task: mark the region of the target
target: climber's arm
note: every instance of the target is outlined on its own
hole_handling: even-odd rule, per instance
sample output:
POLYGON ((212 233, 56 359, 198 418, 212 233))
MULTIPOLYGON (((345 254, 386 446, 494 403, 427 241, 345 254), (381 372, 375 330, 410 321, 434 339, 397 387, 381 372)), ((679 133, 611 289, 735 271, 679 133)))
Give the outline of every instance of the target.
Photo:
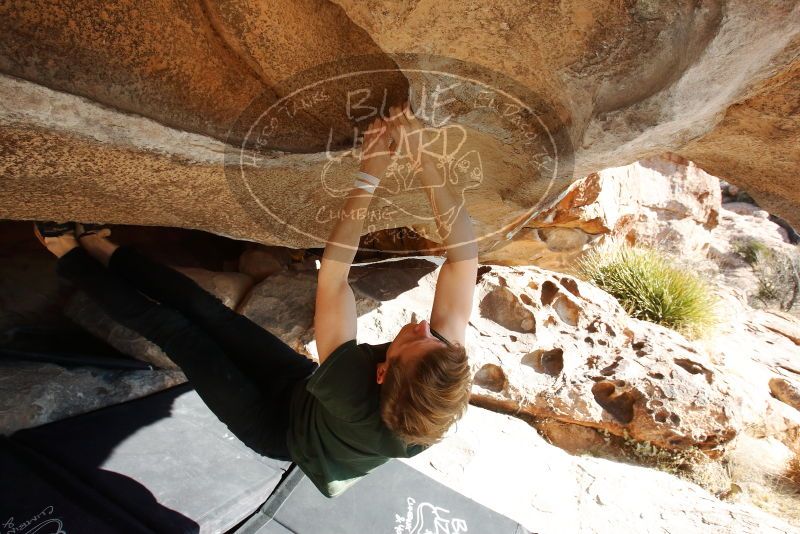
POLYGON ((465 205, 457 204, 447 185, 446 181, 442 180, 435 165, 423 163, 422 181, 427 184, 431 183, 444 184, 426 190, 435 216, 439 233, 445 245, 447 258, 439 271, 431 314, 430 325, 447 339, 464 345, 467 325, 471 314, 478 266, 478 249, 468 212, 465 205), (443 220, 449 211, 452 222, 448 228, 443 220))
MULTIPOLYGON (((354 294, 347 280, 352 262, 357 251, 364 222, 373 193, 353 186, 339 212, 337 221, 327 241, 319 271, 314 322, 317 348, 320 365, 337 348, 343 343, 356 338, 357 330, 357 318, 354 294)), ((381 178, 389 162, 388 137, 383 122, 375 120, 370 126, 365 134, 361 159, 360 170, 369 174, 381 178)))
POLYGON ((348 282, 348 276, 353 259, 357 250, 367 208, 371 200, 372 194, 355 187, 348 195, 342 208, 339 213, 340 217, 328 239, 319 270, 314 321, 317 348, 320 365, 338 347, 344 342, 356 338, 356 311, 354 294, 348 282))
POLYGON ((478 266, 478 248, 466 206, 453 195, 438 164, 439 160, 428 150, 429 145, 425 126, 413 114, 407 104, 404 109, 391 107, 390 131, 403 156, 411 157, 420 170, 418 174, 430 202, 440 236, 445 246, 447 259, 441 268, 438 276, 430 322, 430 326, 449 340, 464 344, 466 329, 471 313, 478 266))

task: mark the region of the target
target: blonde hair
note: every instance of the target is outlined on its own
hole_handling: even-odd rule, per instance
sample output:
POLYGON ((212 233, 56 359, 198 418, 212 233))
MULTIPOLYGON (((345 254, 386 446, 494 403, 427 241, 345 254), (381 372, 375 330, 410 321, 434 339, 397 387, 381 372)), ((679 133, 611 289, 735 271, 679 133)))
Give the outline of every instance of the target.
POLYGON ((387 427, 408 444, 431 445, 440 441, 450 426, 464 415, 469 401, 471 385, 471 374, 465 348, 457 342, 451 346, 433 349, 421 357, 418 361, 407 364, 394 363, 388 367, 381 389, 381 416, 387 427))

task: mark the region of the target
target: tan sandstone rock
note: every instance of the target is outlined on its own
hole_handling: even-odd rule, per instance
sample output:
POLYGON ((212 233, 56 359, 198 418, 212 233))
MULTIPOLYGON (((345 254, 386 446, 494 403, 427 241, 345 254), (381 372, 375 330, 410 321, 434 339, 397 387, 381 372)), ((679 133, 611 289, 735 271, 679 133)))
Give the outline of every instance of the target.
POLYGON ((785 379, 781 378, 772 378, 769 383, 770 390, 775 397, 790 406, 800 411, 800 386, 796 385, 785 379))
POLYGON ((317 283, 315 274, 304 272, 281 272, 268 277, 254 287, 240 307, 240 313, 274 334, 295 350, 303 352, 303 344, 310 342, 313 336, 313 323, 316 287, 317 283))
POLYGON ((419 1, 412 4, 378 0, 366 3, 349 0, 336 0, 352 18, 386 51, 423 51, 464 59, 510 74, 552 102, 569 124, 576 149, 576 177, 627 163, 658 152, 677 151, 711 173, 743 186, 763 205, 798 226, 800 196, 793 176, 800 156, 800 112, 795 104, 800 96, 800 63, 797 59, 800 6, 794 3, 753 4, 744 0, 706 3, 701 6, 688 2, 616 4, 595 0, 558 4, 503 3, 493 7, 476 0, 464 2, 419 1), (745 82, 744 76, 759 78, 757 82, 745 82))
POLYGON ((611 240, 632 245, 653 246, 684 256, 703 256, 709 248, 712 238, 711 230, 717 226, 720 209, 720 181, 674 153, 661 156, 648 158, 626 166, 605 169, 576 181, 552 203, 541 210, 510 240, 481 255, 483 261, 511 265, 533 264, 546 269, 567 272, 573 271, 576 262, 586 250, 601 246, 611 240))
MULTIPOLYGON (((326 61, 344 61, 339 67, 386 67, 367 81, 375 105, 383 87, 393 99, 426 80, 415 69, 453 66, 452 58, 467 61, 512 78, 541 102, 533 110, 575 147, 574 166, 548 184, 510 133, 468 105, 468 95, 458 94, 446 110, 467 132, 483 163, 481 188, 459 188, 486 250, 515 234, 543 203, 565 190, 573 179, 666 151, 677 152, 753 193, 763 205, 797 224, 799 199, 793 176, 799 160, 797 98, 800 5, 774 0, 758 5, 742 0, 627 4, 593 1, 558 4, 424 1, 412 3, 305 0, 290 4, 249 0, 202 2, 51 3, 19 0, 0 6, 0 144, 3 148, 0 214, 12 219, 61 219, 195 228, 269 244, 299 247, 320 246, 333 224, 317 211, 339 205, 319 191, 323 152, 330 132, 341 164, 330 177, 338 188, 350 183, 355 161, 343 151, 352 124, 341 115, 349 83, 333 87, 324 106, 298 109, 258 165, 243 172, 259 199, 272 201, 269 218, 225 173, 224 154, 232 148, 222 142, 250 102, 259 95, 269 104, 290 90, 282 80, 326 61), (397 56, 393 53, 435 54, 443 58, 397 56)), ((377 221, 364 232, 417 225, 432 228, 423 194, 408 191, 391 197, 399 212, 389 215, 388 195, 375 202, 371 212, 377 221)), ((244 135, 236 125, 231 139, 244 135)))
POLYGON ((533 269, 497 267, 483 277, 477 292, 479 316, 472 320, 480 335, 471 337, 473 361, 476 368, 474 399, 484 406, 586 425, 672 449, 691 447, 710 448, 730 440, 738 430, 737 414, 729 409, 727 397, 731 392, 724 375, 700 348, 671 330, 627 317, 615 300, 596 288, 568 276, 557 276, 533 269))
POLYGON ((282 247, 271 247, 252 244, 239 256, 238 270, 247 275, 257 282, 261 281, 265 278, 284 269, 290 262, 290 250, 282 247))

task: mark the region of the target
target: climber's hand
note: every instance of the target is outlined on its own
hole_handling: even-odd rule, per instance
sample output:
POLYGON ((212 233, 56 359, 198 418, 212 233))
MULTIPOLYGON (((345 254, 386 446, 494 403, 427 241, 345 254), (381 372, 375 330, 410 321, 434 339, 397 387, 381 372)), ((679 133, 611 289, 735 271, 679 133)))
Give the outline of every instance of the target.
POLYGON ((390 113, 387 123, 396 154, 399 158, 406 158, 411 160, 413 166, 418 166, 424 163, 430 163, 436 159, 436 154, 430 150, 432 143, 437 138, 437 130, 426 126, 411 110, 409 102, 405 102, 403 106, 394 106, 390 108, 390 113))
POLYGON ((392 150, 390 146, 391 139, 388 131, 388 127, 384 120, 380 118, 376 118, 370 124, 364 134, 364 140, 361 149, 361 160, 359 170, 381 179, 390 163, 392 158, 392 150))

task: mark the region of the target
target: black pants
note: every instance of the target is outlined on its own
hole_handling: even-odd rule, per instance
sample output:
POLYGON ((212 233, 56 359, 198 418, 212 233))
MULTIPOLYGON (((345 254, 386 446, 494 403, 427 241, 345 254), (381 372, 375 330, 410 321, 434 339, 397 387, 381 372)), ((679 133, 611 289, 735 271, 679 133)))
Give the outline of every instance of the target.
POLYGON ((272 334, 229 308, 186 276, 168 267, 150 260, 129 247, 120 247, 111 255, 108 270, 79 247, 71 251, 58 260, 57 269, 59 274, 72 282, 100 304, 109 316, 158 345, 183 371, 202 399, 231 432, 256 452, 279 459, 289 459, 285 436, 288 428, 289 395, 293 386, 310 375, 318 365, 296 352, 272 334))

